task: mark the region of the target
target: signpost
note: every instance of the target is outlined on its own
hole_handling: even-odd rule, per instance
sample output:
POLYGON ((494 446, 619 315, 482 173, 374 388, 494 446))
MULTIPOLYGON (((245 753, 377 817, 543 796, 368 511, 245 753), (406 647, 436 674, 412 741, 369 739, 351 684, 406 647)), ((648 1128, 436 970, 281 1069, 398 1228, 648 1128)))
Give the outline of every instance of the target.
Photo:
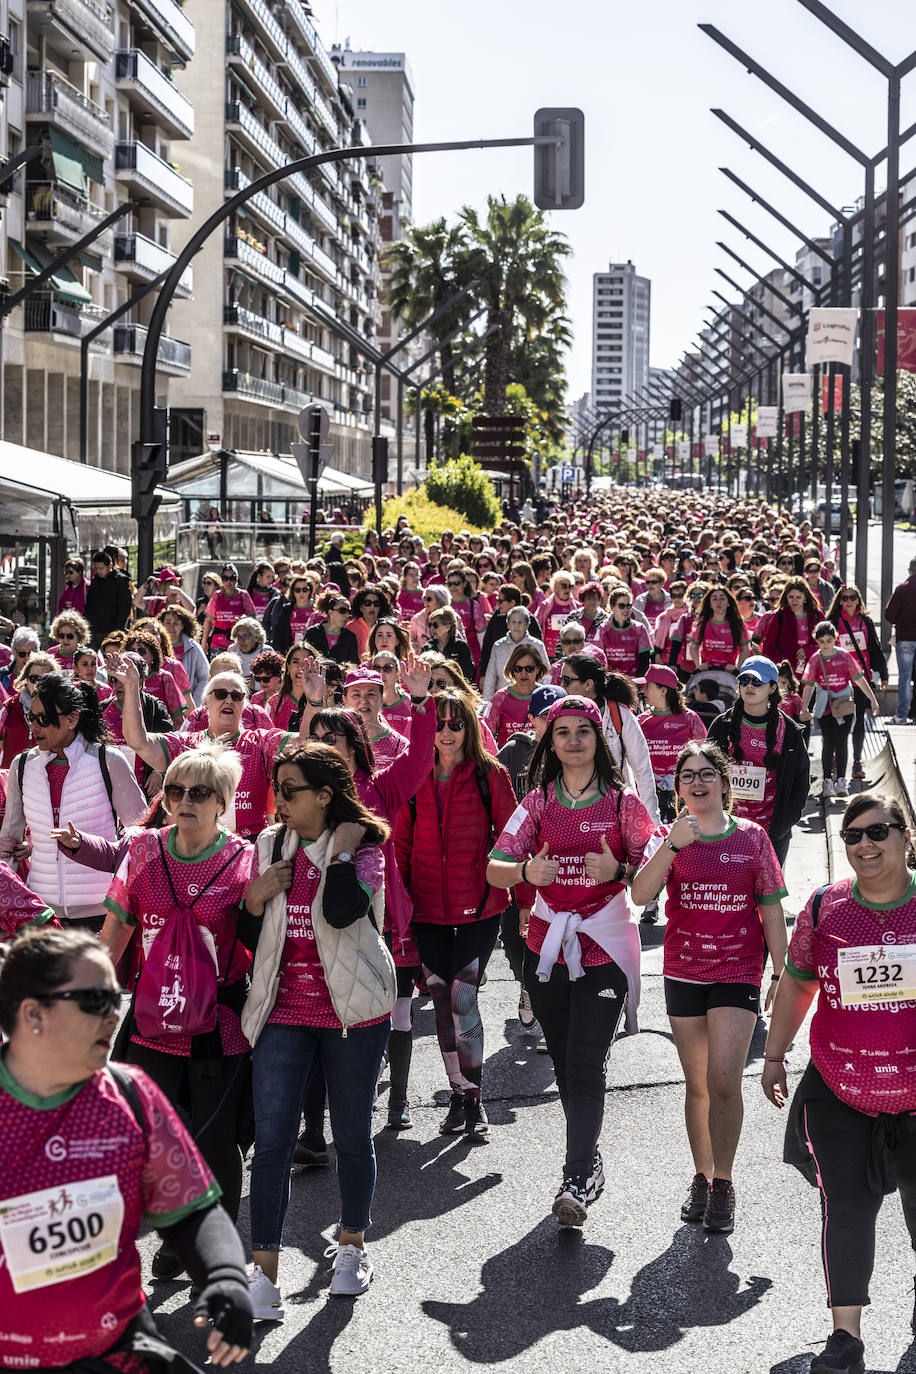
POLYGON ((314 557, 316 538, 318 495, 318 484, 327 460, 322 461, 321 449, 330 447, 327 443, 330 424, 330 418, 325 406, 315 403, 305 407, 298 415, 297 426, 304 443, 292 442, 291 449, 309 493, 310 506, 309 519, 309 558, 314 557))
POLYGON ((525 424, 521 417, 510 415, 495 416, 477 416, 472 420, 471 455, 490 471, 505 472, 509 478, 509 503, 513 504, 513 486, 515 478, 520 475, 522 461, 525 457, 525 424))

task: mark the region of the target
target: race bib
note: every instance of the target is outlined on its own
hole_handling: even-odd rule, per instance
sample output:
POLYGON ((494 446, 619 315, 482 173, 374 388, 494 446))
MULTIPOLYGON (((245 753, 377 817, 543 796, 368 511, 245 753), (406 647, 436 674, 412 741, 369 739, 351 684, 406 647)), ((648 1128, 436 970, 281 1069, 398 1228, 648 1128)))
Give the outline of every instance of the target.
POLYGON ((116 1258, 124 1213, 124 1204, 116 1174, 32 1192, 0 1203, 0 1234, 6 1263, 15 1293, 23 1293, 80 1277, 109 1263, 116 1258))
POLYGON ((220 819, 220 825, 227 830, 233 832, 236 830, 236 818, 235 793, 222 815, 220 819))
POLYGON ((734 800, 756 803, 762 803, 764 799, 766 772, 764 767, 756 765, 729 763, 729 772, 734 800))
POLYGON ((895 1003, 916 1000, 916 943, 896 946, 879 945, 843 948, 838 951, 838 968, 841 1002, 844 1007, 853 1007, 871 1003, 895 1003))

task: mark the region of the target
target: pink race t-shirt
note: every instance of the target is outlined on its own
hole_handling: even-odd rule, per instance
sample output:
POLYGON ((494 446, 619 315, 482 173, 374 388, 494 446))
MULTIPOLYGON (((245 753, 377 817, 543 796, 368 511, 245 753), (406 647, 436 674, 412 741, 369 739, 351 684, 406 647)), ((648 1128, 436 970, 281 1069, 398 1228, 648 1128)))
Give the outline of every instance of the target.
POLYGON ((749 643, 751 637, 746 628, 740 632, 739 645, 736 646, 732 629, 728 621, 718 621, 711 619, 706 624, 701 642, 699 636, 699 626, 691 634, 691 641, 698 646, 700 659, 716 668, 734 666, 737 660, 739 649, 749 643))
POLYGON ((859 662, 842 650, 837 650, 833 656, 827 659, 819 650, 808 660, 803 675, 802 681, 824 687, 831 693, 848 694, 852 685, 864 676, 859 662))
POLYGON ((404 736, 386 725, 382 733, 371 738, 371 742, 375 758, 376 768, 386 767, 409 748, 409 742, 404 736))
POLYGON ((620 628, 611 618, 603 622, 596 641, 606 654, 609 669, 632 676, 637 672, 639 654, 652 649, 645 625, 631 620, 626 627, 620 628))
POLYGON ((692 740, 706 739, 707 730, 699 716, 690 708, 678 713, 649 710, 636 717, 646 739, 656 784, 669 789, 673 788, 673 777, 678 756, 685 744, 692 740))
POLYGON ((916 1000, 878 1001, 880 964, 893 976, 895 956, 901 946, 916 946, 916 875, 900 902, 885 906, 869 903, 861 896, 856 879, 843 879, 829 886, 821 898, 816 927, 812 921, 813 894, 796 921, 786 959, 787 973, 799 979, 819 981, 819 993, 809 1035, 812 1061, 829 1088, 848 1105, 867 1116, 916 1112, 916 1000), (860 984, 853 968, 847 971, 845 989, 840 977, 840 950, 860 949, 865 957, 860 984), (868 993, 870 1000, 849 1002, 849 990, 868 993))
POLYGON ((60 925, 52 910, 20 879, 7 862, 0 860, 0 939, 9 939, 27 926, 41 926, 50 922, 55 926, 60 925))
POLYGON ((667 896, 663 967, 665 977, 695 983, 738 982, 761 984, 765 942, 757 904, 778 902, 787 895, 780 867, 765 830, 751 821, 732 818, 721 836, 700 837, 677 853, 666 880, 667 896))
MULTIPOLYGON (((772 818, 778 783, 778 769, 767 769, 764 762, 766 751, 766 721, 757 723, 744 716, 740 729, 740 744, 743 762, 739 765, 730 759, 733 792, 732 812, 736 816, 753 821, 767 830, 772 818)), ((781 754, 785 737, 785 719, 779 714, 774 752, 781 754)))
POLYGON ((68 1367, 78 1359, 99 1356, 117 1341, 144 1304, 137 1239, 143 1221, 164 1229, 215 1203, 221 1192, 179 1118, 159 1088, 137 1068, 127 1069, 136 1086, 145 1124, 141 1129, 128 1102, 106 1069, 51 1098, 38 1099, 17 1086, 0 1057, 0 1108, 4 1145, 0 1162, 0 1313, 0 1368, 68 1367))
MULTIPOLYGON (((242 762, 243 774, 230 811, 223 818, 223 824, 243 836, 255 837, 266 825, 271 773, 275 757, 294 737, 291 733, 276 729, 241 730, 227 745, 238 753, 242 762)), ((170 733, 151 737, 158 741, 163 753, 166 766, 181 753, 194 748, 209 737, 207 732, 194 733, 170 733)))
POLYGON ((494 692, 487 718, 490 729, 494 733, 499 749, 503 746, 514 732, 523 727, 530 709, 530 696, 521 696, 511 688, 504 688, 494 692))

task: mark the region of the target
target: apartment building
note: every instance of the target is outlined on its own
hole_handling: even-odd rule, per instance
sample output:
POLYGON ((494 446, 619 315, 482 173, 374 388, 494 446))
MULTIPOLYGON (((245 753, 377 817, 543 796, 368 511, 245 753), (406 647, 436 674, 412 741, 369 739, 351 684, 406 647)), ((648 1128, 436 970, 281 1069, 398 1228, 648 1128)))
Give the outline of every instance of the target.
MULTIPOLYGON (((86 460, 113 471, 128 472, 131 440, 136 437, 140 368, 150 301, 137 304, 83 349, 80 342, 110 314, 174 262, 172 239, 175 224, 187 219, 194 209, 194 192, 180 151, 196 130, 194 102, 177 88, 175 76, 195 58, 195 25, 174 0, 6 0, 0 8, 0 81, 6 82, 0 114, 0 145, 9 157, 30 146, 37 152, 5 188, 0 235, 3 274, 14 293, 66 246, 72 246, 117 206, 131 202, 130 211, 12 312, 3 325, 2 430, 4 438, 75 459, 80 457, 80 368, 83 353, 88 381, 86 460)), ((168 329, 159 350, 157 390, 160 403, 168 404, 171 380, 190 373, 191 349, 168 329)), ((191 296, 193 272, 184 275, 178 295, 191 296)))
POLYGON ((592 406, 605 410, 628 399, 635 391, 644 389, 648 381, 651 293, 651 281, 638 275, 631 260, 624 263, 610 263, 607 271, 593 275, 592 366, 592 406))
MULTIPOLYGON (((335 466, 351 472, 370 472, 372 372, 360 352, 329 329, 326 320, 342 319, 366 339, 375 336, 378 316, 377 254, 381 183, 375 168, 360 157, 326 164, 286 178, 240 204, 195 257, 196 279, 205 284, 192 301, 175 303, 175 329, 192 344, 194 368, 171 392, 171 455, 174 462, 210 447, 289 453, 300 409, 318 400, 330 411, 335 466)), ((212 209, 265 174, 289 162, 331 149, 368 145, 367 128, 301 0, 191 0, 195 22, 210 38, 189 69, 175 78, 179 87, 196 104, 197 128, 184 157, 198 199, 198 210, 175 240, 183 243, 212 209)))

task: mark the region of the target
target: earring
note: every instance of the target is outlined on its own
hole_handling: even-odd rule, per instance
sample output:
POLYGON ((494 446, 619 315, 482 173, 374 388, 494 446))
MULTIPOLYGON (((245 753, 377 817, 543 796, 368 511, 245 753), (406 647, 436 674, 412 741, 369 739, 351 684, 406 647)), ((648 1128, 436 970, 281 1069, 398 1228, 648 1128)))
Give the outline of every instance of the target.
POLYGON ((36 1035, 41 1034, 41 1027, 37 1025, 32 1027, 32 1033, 36 1035))

